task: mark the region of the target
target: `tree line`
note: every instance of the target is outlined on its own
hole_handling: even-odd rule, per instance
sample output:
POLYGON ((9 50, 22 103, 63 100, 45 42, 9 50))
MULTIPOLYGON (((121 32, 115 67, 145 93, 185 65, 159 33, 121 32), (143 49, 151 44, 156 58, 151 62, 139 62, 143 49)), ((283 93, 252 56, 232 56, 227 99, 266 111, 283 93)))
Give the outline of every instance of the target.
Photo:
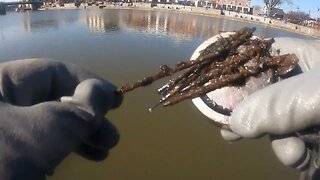
MULTIPOLYGON (((310 14, 306 12, 300 11, 299 12, 299 7, 297 7, 298 10, 296 11, 290 11, 286 14, 285 19, 290 22, 292 23, 299 24, 303 24, 306 20, 310 20, 311 19, 310 14)), ((279 5, 286 3, 290 5, 294 6, 292 0, 263 0, 264 4, 267 9, 268 16, 270 16, 270 13, 272 10, 273 9, 279 5)), ((317 21, 320 22, 320 20, 318 17, 317 21)), ((318 10, 319 12, 319 9, 318 10)))

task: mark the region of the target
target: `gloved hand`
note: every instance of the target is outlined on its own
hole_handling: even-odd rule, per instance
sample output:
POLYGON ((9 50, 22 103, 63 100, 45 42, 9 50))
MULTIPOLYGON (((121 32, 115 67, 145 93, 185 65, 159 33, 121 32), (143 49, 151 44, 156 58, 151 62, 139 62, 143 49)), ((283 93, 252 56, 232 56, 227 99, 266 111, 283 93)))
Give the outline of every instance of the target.
POLYGON ((91 160, 102 160, 107 157, 109 149, 118 143, 119 135, 115 127, 103 117, 109 109, 116 108, 121 104, 122 96, 116 92, 115 86, 91 73, 73 65, 66 64, 56 61, 45 59, 28 59, 8 62, 0 63, 0 145, 0 179, 30 179, 34 180, 41 179, 45 179, 45 175, 52 175, 55 167, 71 152, 75 152, 84 157, 91 160))
POLYGON ((299 64, 303 73, 287 79, 267 87, 254 93, 237 105, 232 114, 230 120, 230 125, 231 131, 222 130, 222 136, 228 140, 234 140, 241 137, 248 138, 256 138, 266 134, 271 134, 272 146, 276 155, 282 163, 302 170, 306 165, 310 163, 310 154, 303 141, 295 136, 293 133, 304 130, 308 128, 320 125, 320 87, 319 83, 320 75, 320 41, 316 40, 308 40, 288 38, 276 38, 273 48, 280 49, 280 54, 291 53, 295 53, 300 60, 299 64))

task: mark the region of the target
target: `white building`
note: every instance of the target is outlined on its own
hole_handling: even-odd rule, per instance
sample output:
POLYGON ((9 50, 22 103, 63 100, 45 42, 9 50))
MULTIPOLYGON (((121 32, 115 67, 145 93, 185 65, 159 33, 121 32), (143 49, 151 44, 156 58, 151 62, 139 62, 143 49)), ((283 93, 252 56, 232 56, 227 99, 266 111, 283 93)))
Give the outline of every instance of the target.
POLYGON ((197 6, 204 6, 212 8, 214 8, 231 11, 245 13, 252 13, 251 2, 251 0, 195 0, 196 7, 197 6))

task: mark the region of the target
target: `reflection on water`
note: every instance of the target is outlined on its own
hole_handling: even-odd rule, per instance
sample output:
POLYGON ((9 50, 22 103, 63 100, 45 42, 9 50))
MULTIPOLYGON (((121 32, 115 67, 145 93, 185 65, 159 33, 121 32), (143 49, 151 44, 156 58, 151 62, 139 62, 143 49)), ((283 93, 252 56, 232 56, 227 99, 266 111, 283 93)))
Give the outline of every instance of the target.
POLYGON ((121 17, 118 13, 109 13, 105 14, 94 12, 92 12, 92 11, 88 13, 86 20, 87 26, 89 27, 90 31, 97 32, 101 32, 116 31, 121 29, 120 25, 121 17))
POLYGON ((255 33, 265 37, 286 36, 301 36, 296 34, 277 30, 272 30, 263 26, 249 24, 233 21, 229 21, 222 18, 201 17, 199 21, 199 16, 195 15, 186 14, 163 11, 123 10, 110 10, 108 11, 101 12, 93 11, 89 11, 87 15, 87 24, 90 30, 94 32, 105 32, 119 30, 130 30, 142 32, 149 34, 168 36, 172 36, 178 39, 185 38, 191 38, 195 37, 208 38, 215 34, 219 33, 220 31, 237 30, 245 25, 250 27, 257 26, 259 30, 255 33))
MULTIPOLYGON (((142 32, 149 34, 168 36, 169 35, 178 39, 183 38, 187 38, 200 37, 205 39, 221 31, 225 31, 238 29, 244 26, 254 26, 258 27, 257 34, 265 37, 288 36, 305 37, 294 33, 277 30, 272 30, 262 25, 253 25, 245 23, 218 18, 206 17, 194 15, 163 11, 126 10, 109 10, 105 11, 99 10, 89 10, 85 12, 80 10, 69 10, 69 12, 63 11, 59 11, 59 14, 53 11, 25 13, 21 16, 20 22, 14 21, 8 22, 11 17, 5 16, 1 17, 0 21, 4 21, 5 26, 0 26, 0 30, 7 29, 13 26, 17 28, 17 23, 21 23, 23 28, 27 32, 53 28, 58 28, 62 24, 85 23, 91 31, 99 33, 104 32, 122 30, 130 30, 142 32)), ((9 13, 14 18, 19 15, 9 13)))
MULTIPOLYGON (((223 19, 164 11, 116 10, 102 10, 77 10, 49 11, 25 13, 9 13, 5 16, 0 16, 0 61, 36 57, 46 57, 75 63, 88 69, 119 86, 128 82, 132 82, 156 71, 161 64, 173 65, 179 60, 185 60, 189 58, 196 47, 207 38, 221 31, 233 30, 245 26, 253 26, 248 24, 223 19)), ((293 179, 298 176, 293 170, 282 166, 274 156, 267 138, 259 140, 249 140, 228 145, 220 136, 219 130, 208 123, 206 118, 188 101, 169 108, 159 108, 149 114, 148 108, 159 100, 154 90, 162 84, 159 82, 145 88, 139 89, 126 95, 122 106, 116 111, 109 112, 108 116, 120 131, 121 137, 119 145, 111 151, 109 159, 99 163, 87 161, 76 156, 70 156, 59 166, 51 180, 70 179, 86 180, 90 179, 101 180, 110 179, 115 180, 138 179, 146 180, 153 179, 163 179, 170 180, 181 179, 192 180, 199 179, 203 180, 216 179, 259 179, 263 180, 276 179, 293 179)), ((304 37, 299 35, 283 31, 270 29, 263 26, 257 26, 257 34, 267 37, 283 36, 304 37)))
POLYGON ((42 20, 44 19, 36 20, 33 19, 31 20, 30 16, 24 16, 23 21, 23 26, 26 31, 31 31, 35 29, 41 29, 45 27, 46 28, 58 28, 59 24, 60 21, 56 19, 42 20))
POLYGON ((28 32, 46 29, 55 28, 59 28, 59 27, 62 23, 66 23, 71 24, 79 20, 79 16, 74 11, 74 14, 70 16, 66 14, 64 13, 66 12, 60 12, 62 13, 57 15, 57 14, 53 12, 49 12, 46 14, 41 13, 43 12, 26 12, 22 17, 22 23, 24 30, 28 32), (52 16, 56 16, 53 19, 52 16))

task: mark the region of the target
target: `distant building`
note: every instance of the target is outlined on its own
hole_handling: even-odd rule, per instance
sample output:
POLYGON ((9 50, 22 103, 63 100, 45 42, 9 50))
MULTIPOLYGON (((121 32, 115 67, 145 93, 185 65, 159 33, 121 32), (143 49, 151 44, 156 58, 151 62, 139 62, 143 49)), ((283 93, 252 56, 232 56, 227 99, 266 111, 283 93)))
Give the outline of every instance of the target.
POLYGON ((277 8, 272 8, 272 9, 270 13, 271 16, 275 14, 280 14, 285 15, 285 11, 284 13, 283 9, 277 8))
MULTIPOLYGON (((272 10, 270 12, 270 17, 276 19, 282 20, 286 14, 283 10, 284 9, 276 8, 272 8, 272 10)), ((268 8, 266 7, 264 7, 260 9, 256 9, 254 13, 254 15, 262 16, 267 17, 268 15, 268 8)))
POLYGON ((237 12, 247 13, 251 13, 252 15, 251 1, 252 0, 217 0, 218 2, 222 1, 223 4, 222 9, 225 9, 237 12))
POLYGON ((304 25, 318 29, 320 29, 320 22, 316 19, 310 18, 304 21, 304 25))
POLYGON ((286 13, 282 10, 284 9, 276 8, 272 8, 272 10, 270 12, 270 17, 273 17, 271 18, 282 20, 284 17, 286 13))
POLYGON ((251 0, 195 0, 196 7, 197 6, 204 6, 219 9, 231 11, 242 13, 248 13, 252 14, 253 9, 251 7, 251 0))

